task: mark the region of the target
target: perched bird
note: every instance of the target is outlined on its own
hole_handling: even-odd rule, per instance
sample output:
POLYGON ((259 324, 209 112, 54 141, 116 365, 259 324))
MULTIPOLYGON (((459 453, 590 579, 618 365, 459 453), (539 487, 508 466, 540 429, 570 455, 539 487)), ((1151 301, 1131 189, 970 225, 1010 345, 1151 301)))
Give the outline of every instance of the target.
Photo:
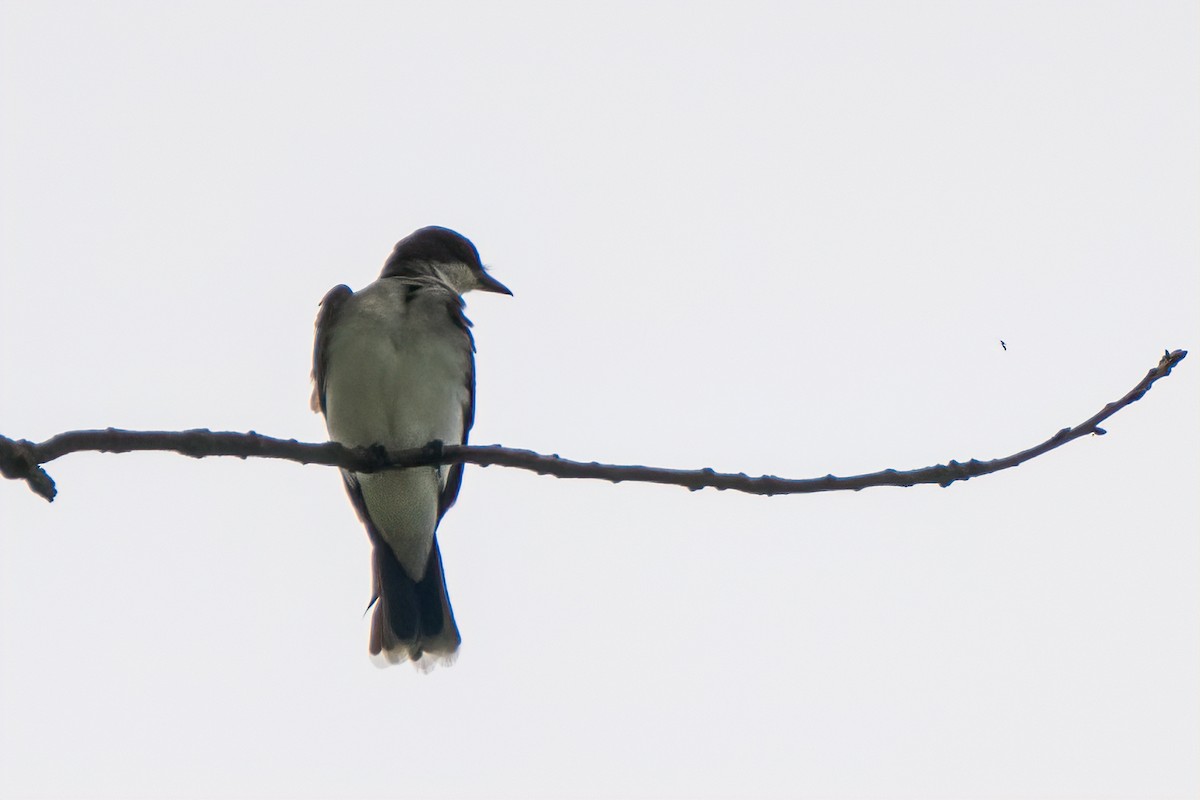
MULTIPOLYGON (((324 415, 330 439, 349 446, 381 445, 389 449, 419 448, 431 443, 465 444, 474 418, 474 343, 462 296, 471 289, 512 295, 508 289, 485 271, 475 246, 462 235, 443 227, 423 227, 397 243, 378 280, 356 293, 343 284, 331 289, 322 300, 316 323, 312 408, 324 415)), ((448 597, 436 533, 441 518, 455 501, 461 485, 463 464, 364 473, 342 471, 346 489, 373 545, 373 616, 369 648, 374 660, 382 664, 411 660, 422 671, 453 661, 461 640, 448 597)))

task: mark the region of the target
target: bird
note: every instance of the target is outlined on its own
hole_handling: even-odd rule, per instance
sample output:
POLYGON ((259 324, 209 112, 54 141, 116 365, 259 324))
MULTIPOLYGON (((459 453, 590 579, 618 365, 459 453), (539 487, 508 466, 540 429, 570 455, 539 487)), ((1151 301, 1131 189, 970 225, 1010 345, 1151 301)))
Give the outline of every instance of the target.
MULTIPOLYGON (((475 414, 475 343, 465 312, 463 295, 473 290, 512 295, 510 290, 487 272, 473 243, 455 230, 429 225, 398 241, 377 280, 357 292, 342 284, 325 294, 317 314, 312 373, 312 410, 323 414, 330 440, 349 446, 400 449, 466 444, 475 414)), ((372 619, 368 652, 379 666, 409 662, 423 672, 454 663, 461 641, 448 595, 437 537, 438 524, 460 494, 462 463, 363 473, 342 469, 343 483, 372 545, 373 578, 372 619)))

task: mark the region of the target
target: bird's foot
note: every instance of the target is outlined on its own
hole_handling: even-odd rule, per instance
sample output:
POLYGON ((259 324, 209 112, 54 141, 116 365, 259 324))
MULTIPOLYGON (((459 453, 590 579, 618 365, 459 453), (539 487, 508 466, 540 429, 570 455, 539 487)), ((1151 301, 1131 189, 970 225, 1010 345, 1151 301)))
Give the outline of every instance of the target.
POLYGON ((382 467, 388 463, 388 450, 383 444, 375 443, 370 445, 366 448, 367 452, 374 461, 377 467, 382 467))
MULTIPOLYGON (((443 454, 444 450, 444 442, 439 439, 435 439, 426 444, 422 449, 422 453, 436 459, 440 458, 443 454)), ((443 464, 435 464, 434 467, 438 482, 441 483, 443 478, 443 464)))

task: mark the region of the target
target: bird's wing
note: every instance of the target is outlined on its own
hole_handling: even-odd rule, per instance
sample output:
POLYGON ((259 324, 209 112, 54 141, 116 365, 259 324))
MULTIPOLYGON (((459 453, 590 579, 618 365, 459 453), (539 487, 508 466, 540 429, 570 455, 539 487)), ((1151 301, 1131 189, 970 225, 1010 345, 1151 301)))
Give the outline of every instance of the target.
MULTIPOLYGON (((462 410, 463 427, 462 444, 467 444, 474 417, 475 383, 475 367, 474 363, 475 345, 470 329, 471 324, 464 313, 460 297, 458 302, 451 304, 449 309, 452 321, 461 330, 469 348, 469 355, 464 380, 467 391, 462 410)), ((439 520, 456 501, 462 483, 463 463, 451 464, 447 474, 447 479, 439 497, 438 516, 439 520)))
POLYGON ((325 375, 327 367, 329 338, 344 302, 354 294, 347 285, 338 285, 326 293, 320 304, 320 310, 316 320, 312 375, 313 389, 310 405, 314 412, 325 413, 325 375))

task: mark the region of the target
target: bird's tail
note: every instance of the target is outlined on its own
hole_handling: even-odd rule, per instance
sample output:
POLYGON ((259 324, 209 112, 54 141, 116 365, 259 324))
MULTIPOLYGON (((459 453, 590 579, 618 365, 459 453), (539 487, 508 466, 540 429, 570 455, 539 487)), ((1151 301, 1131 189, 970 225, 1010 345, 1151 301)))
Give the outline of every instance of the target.
POLYGON ((447 592, 438 544, 435 535, 424 574, 420 580, 414 580, 408 575, 390 547, 384 541, 376 540, 374 546, 374 590, 376 598, 370 638, 370 654, 382 666, 411 660, 417 669, 426 672, 439 665, 447 666, 453 663, 461 640, 454 618, 447 592))

